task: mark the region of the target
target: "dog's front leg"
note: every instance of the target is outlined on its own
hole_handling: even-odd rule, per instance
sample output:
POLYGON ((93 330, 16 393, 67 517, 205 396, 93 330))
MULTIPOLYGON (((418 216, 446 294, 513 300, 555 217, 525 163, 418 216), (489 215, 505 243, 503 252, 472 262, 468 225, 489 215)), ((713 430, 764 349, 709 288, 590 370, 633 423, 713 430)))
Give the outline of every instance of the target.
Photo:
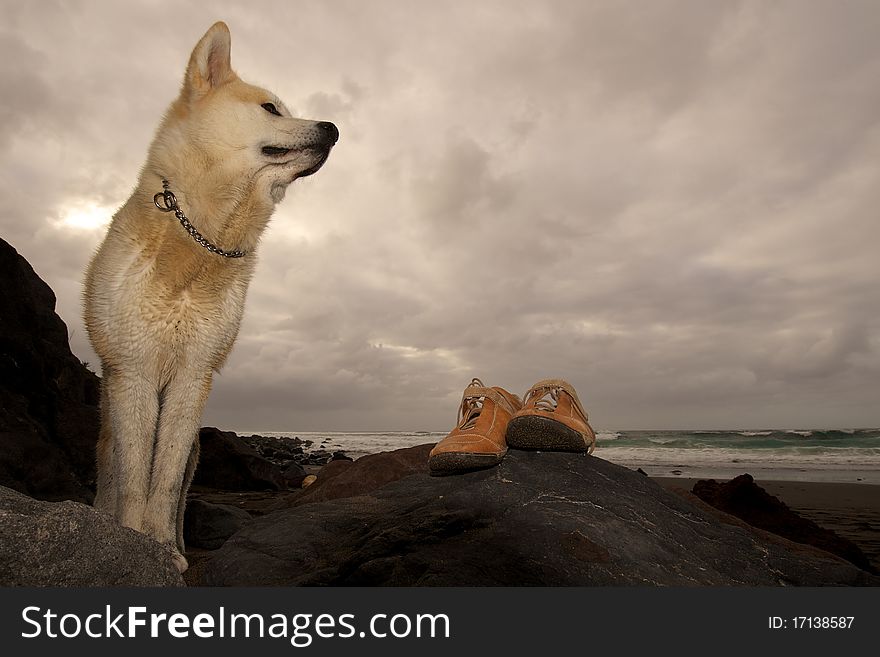
POLYGON ((184 533, 184 522, 187 493, 194 476, 195 471, 198 464, 200 449, 200 445, 198 437, 194 442, 187 461, 183 482, 179 495, 177 511, 176 526, 176 543, 178 551, 182 554, 185 552, 184 533))
POLYGON ((105 370, 102 385, 105 391, 102 395, 105 408, 101 415, 109 422, 109 431, 102 428, 101 443, 99 449, 98 506, 109 509, 109 504, 114 504, 114 513, 119 523, 143 532, 144 515, 147 504, 159 407, 156 386, 141 376, 124 374, 111 370, 105 370), (112 463, 112 473, 106 473, 108 463, 112 463))
POLYGON ((202 414, 211 386, 211 373, 180 370, 165 388, 159 421, 144 529, 146 533, 172 549, 175 562, 182 573, 187 567, 187 562, 177 548, 177 519, 182 506, 181 500, 186 494, 185 486, 190 482, 185 481, 202 414))
POLYGON ((96 493, 93 505, 96 509, 106 512, 113 516, 117 515, 117 499, 116 482, 113 478, 115 446, 113 440, 108 385, 105 378, 101 385, 100 414, 100 430, 96 450, 96 493))

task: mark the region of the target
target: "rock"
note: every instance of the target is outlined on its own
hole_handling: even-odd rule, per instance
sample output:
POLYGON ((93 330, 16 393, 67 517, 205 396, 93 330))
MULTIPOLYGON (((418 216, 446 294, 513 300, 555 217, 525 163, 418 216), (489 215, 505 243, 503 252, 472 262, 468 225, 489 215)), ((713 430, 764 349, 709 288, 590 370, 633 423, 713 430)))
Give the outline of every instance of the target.
POLYGON ((303 441, 297 437, 291 438, 284 438, 269 436, 251 435, 238 438, 247 443, 263 456, 275 463, 284 466, 302 457, 303 451, 303 441))
POLYGON ((308 465, 323 465, 327 463, 331 460, 331 454, 323 449, 318 449, 307 454, 304 463, 308 465))
POLYGON ((647 477, 595 457, 567 453, 510 451, 500 467, 461 475, 431 478, 425 468, 426 446, 362 458, 297 496, 298 505, 255 519, 226 542, 205 564, 204 585, 386 585, 403 586, 578 585, 878 585, 880 580, 831 554, 722 521, 717 514, 666 490, 647 477), (419 470, 369 492, 358 493, 356 482, 370 474, 378 484, 383 467, 393 468, 406 464, 398 474, 418 466, 419 470), (358 496, 341 497, 348 491, 358 496))
POLYGON ((230 491, 286 490, 288 486, 282 468, 261 456, 257 451, 234 433, 210 427, 200 429, 200 457, 193 481, 194 485, 230 491))
POLYGON ((24 258, 0 238, 0 345, 0 484, 42 499, 92 501, 95 475, 94 450, 99 428, 99 379, 70 352, 66 325, 55 312, 55 296, 24 258))
MULTIPOLYGON (((194 485, 222 490, 252 491, 265 490, 284 490, 300 488, 307 473, 302 465, 322 465, 331 459, 330 455, 325 452, 304 454, 303 445, 308 446, 310 442, 295 438, 284 438, 258 435, 238 436, 234 432, 222 431, 212 427, 204 427, 200 431, 201 451, 199 463, 194 480, 194 485)), ((347 458, 341 451, 337 458, 347 458)))
POLYGON ((288 488, 300 488, 304 479, 306 478, 307 474, 303 467, 296 463, 290 463, 284 470, 282 474, 285 483, 288 488))
POLYGON ((199 547, 207 549, 217 549, 232 535, 253 519, 248 512, 233 506, 224 504, 215 504, 195 499, 187 501, 184 524, 184 539, 187 547, 199 547))
POLYGON ((316 475, 312 474, 305 477, 301 483, 301 488, 305 489, 313 484, 317 479, 316 475))
POLYGON ((183 580, 174 565, 168 550, 143 534, 118 525, 108 516, 82 504, 70 501, 53 503, 35 500, 8 488, 0 487, 0 586, 57 586, 74 587, 123 586, 183 586, 183 580))
POLYGON ((700 480, 694 484, 693 493, 707 503, 720 510, 737 517, 749 524, 799 543, 807 544, 837 555, 863 569, 876 574, 868 559, 858 546, 830 530, 824 528, 792 511, 787 505, 758 486, 751 475, 743 474, 722 485, 714 480, 700 480))
POLYGON ((304 492, 293 499, 291 504, 296 506, 307 503, 330 500, 366 494, 376 490, 387 484, 407 476, 425 473, 428 455, 434 444, 425 444, 419 446, 363 456, 354 462, 339 459, 331 461, 320 470, 317 481, 304 492))

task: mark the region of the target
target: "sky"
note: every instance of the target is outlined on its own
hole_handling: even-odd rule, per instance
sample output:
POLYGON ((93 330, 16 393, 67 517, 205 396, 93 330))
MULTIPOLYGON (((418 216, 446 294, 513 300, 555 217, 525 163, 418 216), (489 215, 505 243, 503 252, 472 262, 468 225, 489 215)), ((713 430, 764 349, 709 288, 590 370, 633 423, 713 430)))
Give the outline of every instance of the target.
POLYGON ((291 0, 24 2, 0 0, 0 161, 0 232, 54 289, 74 354, 100 371, 80 318, 83 272, 115 211, 131 193, 162 113, 177 94, 192 47, 216 19, 232 29, 232 66, 244 80, 272 89, 298 117, 335 122, 342 136, 320 173, 292 184, 263 237, 238 341, 212 392, 202 424, 251 431, 451 430, 462 391, 473 376, 521 395, 540 378, 564 378, 574 385, 597 430, 880 427, 880 3, 868 1, 515 1, 291 0))

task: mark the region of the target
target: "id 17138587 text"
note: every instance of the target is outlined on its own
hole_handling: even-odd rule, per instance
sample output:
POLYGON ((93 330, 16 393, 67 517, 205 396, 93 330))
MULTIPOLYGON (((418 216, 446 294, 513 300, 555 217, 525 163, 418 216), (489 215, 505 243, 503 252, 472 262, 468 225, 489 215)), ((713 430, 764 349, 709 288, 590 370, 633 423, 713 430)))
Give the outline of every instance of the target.
POLYGON ((820 629, 826 630, 845 629, 851 629, 854 622, 854 616, 795 616, 787 618, 776 616, 770 616, 768 619, 768 628, 773 630, 786 629, 811 629, 815 630, 820 629))

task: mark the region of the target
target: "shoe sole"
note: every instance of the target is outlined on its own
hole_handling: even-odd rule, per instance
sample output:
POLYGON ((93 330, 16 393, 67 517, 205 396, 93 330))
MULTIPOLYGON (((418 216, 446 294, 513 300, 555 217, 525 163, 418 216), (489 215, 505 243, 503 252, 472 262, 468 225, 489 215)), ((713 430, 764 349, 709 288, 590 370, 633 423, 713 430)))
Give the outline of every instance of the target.
POLYGON ((588 452, 587 442, 584 436, 559 421, 540 416, 526 415, 514 418, 509 422, 506 435, 506 440, 509 447, 518 449, 573 452, 588 452))
POLYGON ((502 460, 504 455, 465 453, 467 452, 448 452, 429 457, 428 463, 430 475, 445 475, 483 469, 498 465, 502 460))

